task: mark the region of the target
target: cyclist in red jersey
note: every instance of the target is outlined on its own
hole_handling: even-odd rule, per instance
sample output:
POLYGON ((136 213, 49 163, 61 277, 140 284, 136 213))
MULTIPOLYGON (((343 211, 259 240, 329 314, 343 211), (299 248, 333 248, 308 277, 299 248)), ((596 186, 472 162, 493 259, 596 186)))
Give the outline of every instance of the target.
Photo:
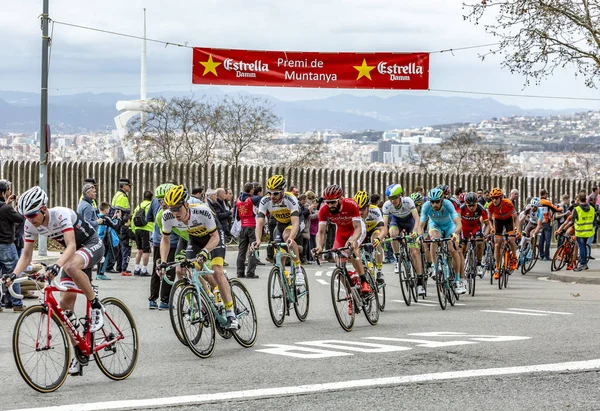
MULTIPOLYGON (((478 238, 488 234, 490 230, 490 224, 487 211, 478 201, 477 194, 473 192, 469 192, 465 197, 465 203, 460 207, 460 212, 462 224, 461 235, 461 243, 463 250, 463 255, 465 255, 467 250, 466 244, 468 239, 472 237, 478 238)), ((481 279, 483 276, 483 270, 481 263, 485 245, 484 242, 478 242, 476 247, 477 261, 477 274, 481 279)), ((461 271, 464 273, 464 259, 461 271)))
POLYGON ((315 253, 321 253, 325 238, 326 228, 328 220, 336 225, 336 234, 333 248, 338 248, 346 246, 350 247, 354 250, 348 257, 358 275, 359 274, 361 282, 361 292, 366 293, 370 293, 371 289, 366 279, 363 265, 361 260, 355 256, 360 256, 360 251, 358 248, 365 238, 366 234, 366 228, 364 222, 361 217, 359 208, 356 202, 351 198, 343 198, 343 191, 340 186, 335 184, 329 186, 323 191, 323 195, 326 205, 319 210, 319 228, 316 240, 316 244, 315 253))

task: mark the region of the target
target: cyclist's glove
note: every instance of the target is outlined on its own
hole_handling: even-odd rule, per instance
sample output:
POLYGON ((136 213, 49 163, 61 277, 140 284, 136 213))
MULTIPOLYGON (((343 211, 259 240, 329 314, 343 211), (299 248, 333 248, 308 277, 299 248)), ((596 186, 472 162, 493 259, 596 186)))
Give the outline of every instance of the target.
POLYGON ((209 261, 211 259, 211 255, 209 251, 205 249, 202 249, 198 254, 198 259, 202 259, 204 263, 205 262, 209 261))
POLYGON ((15 280, 17 278, 15 273, 12 273, 10 274, 7 273, 3 275, 2 280, 4 282, 6 282, 9 278, 11 281, 11 282, 15 280))
POLYGON ((375 238, 372 242, 373 247, 376 248, 381 244, 379 239, 377 238, 375 238))
POLYGON ((49 277, 50 278, 54 278, 60 272, 61 268, 58 264, 54 264, 49 266, 46 268, 46 273, 49 277))

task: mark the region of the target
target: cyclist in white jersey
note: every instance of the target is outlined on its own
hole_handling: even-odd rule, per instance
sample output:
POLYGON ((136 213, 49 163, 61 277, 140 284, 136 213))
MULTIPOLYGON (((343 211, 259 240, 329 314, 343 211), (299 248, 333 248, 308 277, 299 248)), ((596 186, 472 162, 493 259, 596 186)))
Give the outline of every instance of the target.
MULTIPOLYGON (((51 279, 63 269, 60 281, 63 286, 81 289, 91 304, 90 332, 96 332, 102 328, 104 324, 103 313, 104 309, 92 288, 91 279, 91 267, 100 262, 104 255, 104 245, 91 225, 71 209, 62 207, 47 208, 48 196, 40 187, 36 186, 26 191, 20 198, 18 202, 18 212, 26 218, 24 233, 25 245, 21 256, 14 270, 16 274, 11 274, 11 280, 19 277, 31 262, 36 238, 40 235, 53 239, 66 248, 55 264, 47 267, 46 272, 51 279), (88 274, 82 270, 89 269, 88 274)), ((60 299, 60 307, 64 310, 74 310, 75 302, 77 297, 77 293, 62 293, 60 299)), ((69 373, 75 375, 79 374, 81 366, 75 357, 69 369, 69 373)))

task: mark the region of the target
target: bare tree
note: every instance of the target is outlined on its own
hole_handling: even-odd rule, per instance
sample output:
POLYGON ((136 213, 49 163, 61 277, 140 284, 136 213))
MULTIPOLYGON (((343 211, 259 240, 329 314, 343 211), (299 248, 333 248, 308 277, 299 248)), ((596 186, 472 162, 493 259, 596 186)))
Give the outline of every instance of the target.
POLYGON ((229 164, 238 167, 241 154, 252 146, 256 148, 261 142, 270 138, 275 132, 275 125, 279 123, 278 119, 273 112, 272 105, 266 100, 250 96, 228 97, 223 100, 222 107, 222 125, 220 129, 225 147, 229 151, 224 160, 229 164))
POLYGON ((194 114, 194 129, 196 133, 196 143, 200 154, 196 161, 201 162, 205 168, 209 166, 213 163, 215 155, 215 150, 222 137, 223 107, 220 103, 198 102, 194 114))
POLYGON ((440 147, 442 151, 442 158, 445 160, 448 167, 454 174, 460 174, 468 171, 469 165, 467 165, 467 160, 471 159, 475 154, 478 148, 478 144, 482 141, 481 137, 473 130, 455 132, 449 139, 440 144, 440 147))
POLYGON ((286 152, 286 155, 280 165, 286 167, 312 167, 316 168, 323 167, 326 162, 324 155, 327 149, 327 145, 315 132, 309 139, 301 141, 293 145, 293 149, 286 152))
POLYGON ((440 165, 441 161, 441 148, 437 145, 421 145, 416 147, 415 151, 409 150, 408 161, 418 166, 420 172, 427 173, 435 171, 440 165))
MULTIPOLYGON (((473 156, 468 168, 469 172, 479 175, 486 176, 505 174, 507 165, 506 154, 502 147, 497 147, 486 145, 480 145, 475 148, 473 156)), ((511 174, 515 176, 516 172, 511 174)))
POLYGON ((600 3, 596 0, 480 0, 473 4, 463 3, 463 8, 469 11, 462 17, 478 25, 486 15, 495 12, 495 22, 484 26, 486 31, 501 39, 499 45, 489 52, 504 55, 503 66, 515 72, 525 75, 525 84, 529 85, 532 78, 539 84, 542 79, 553 73, 555 68, 570 65, 575 67, 577 73, 583 76, 586 87, 597 87, 600 76, 600 3))

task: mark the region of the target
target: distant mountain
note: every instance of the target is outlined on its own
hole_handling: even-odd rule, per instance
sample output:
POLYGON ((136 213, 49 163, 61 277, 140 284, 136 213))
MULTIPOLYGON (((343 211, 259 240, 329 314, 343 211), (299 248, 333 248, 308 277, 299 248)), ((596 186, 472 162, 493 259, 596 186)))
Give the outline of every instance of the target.
MULTIPOLYGON (((269 96, 259 95, 273 103, 276 115, 285 120, 285 129, 289 132, 298 132, 328 129, 342 132, 367 129, 380 130, 465 122, 476 122, 491 118, 517 115, 530 116, 541 116, 567 114, 588 110, 582 109, 554 110, 534 109, 526 110, 516 106, 502 104, 490 98, 480 98, 401 95, 385 98, 371 96, 361 97, 346 94, 320 99, 293 101, 283 101, 269 96)), ((138 96, 115 93, 79 93, 81 94, 50 96, 49 105, 49 121, 54 132, 101 131, 114 127, 114 117, 119 114, 114 105, 118 100, 134 100, 138 96)), ((0 91, 0 132, 33 132, 38 130, 40 96, 35 93, 0 91)), ((214 88, 193 94, 196 98, 209 97, 219 97, 226 94, 220 89, 214 88)), ((149 97, 173 98, 187 93, 170 92, 150 93, 149 97)))

